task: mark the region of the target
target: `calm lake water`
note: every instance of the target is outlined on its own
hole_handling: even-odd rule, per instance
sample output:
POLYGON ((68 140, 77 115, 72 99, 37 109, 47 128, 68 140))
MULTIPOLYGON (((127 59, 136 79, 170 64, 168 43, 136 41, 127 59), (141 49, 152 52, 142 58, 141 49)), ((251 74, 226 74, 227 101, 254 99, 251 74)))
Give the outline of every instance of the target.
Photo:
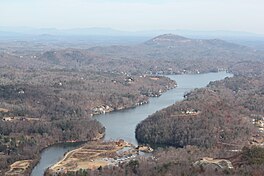
POLYGON ((43 150, 41 154, 41 158, 39 163, 35 166, 31 174, 31 176, 43 176, 46 169, 51 166, 58 162, 59 160, 63 158, 65 153, 74 149, 81 145, 81 143, 69 143, 65 144, 60 144, 54 145, 43 150))
MULTIPOLYGON (((106 114, 105 115, 95 116, 95 118, 99 121, 106 127, 106 131, 105 140, 123 139, 133 144, 137 145, 137 142, 135 138, 135 131, 136 125, 149 116, 157 111, 169 106, 183 99, 183 95, 193 89, 198 88, 205 87, 210 81, 214 81, 223 79, 226 77, 231 77, 234 75, 224 72, 220 72, 216 73, 212 73, 192 75, 173 75, 167 76, 171 79, 177 81, 177 88, 170 90, 166 92, 158 98, 151 98, 149 103, 135 108, 106 114)), ((59 161, 63 157, 64 153, 69 151, 79 146, 80 145, 56 145, 48 148, 43 151, 41 155, 41 159, 39 163, 33 170, 31 176, 42 176, 47 168, 59 161)))

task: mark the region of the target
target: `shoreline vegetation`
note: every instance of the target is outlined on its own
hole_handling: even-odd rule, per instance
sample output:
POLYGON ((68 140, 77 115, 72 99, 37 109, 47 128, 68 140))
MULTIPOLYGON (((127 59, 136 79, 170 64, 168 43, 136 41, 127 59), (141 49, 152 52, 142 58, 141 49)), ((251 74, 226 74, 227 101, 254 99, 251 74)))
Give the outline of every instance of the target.
MULTIPOLYGON (((81 168, 67 172, 68 168, 64 166, 60 173, 62 176, 86 174, 99 175, 122 175, 127 174, 136 175, 140 174, 147 175, 172 174, 181 174, 192 175, 196 173, 203 175, 210 175, 214 174, 223 175, 229 174, 232 175, 251 174, 255 176, 263 174, 264 154, 263 142, 264 144, 263 121, 264 117, 262 104, 263 98, 263 87, 264 79, 263 75, 251 76, 242 75, 218 81, 212 82, 206 87, 197 89, 187 93, 184 100, 155 113, 139 124, 136 130, 137 139, 141 133, 151 138, 152 137, 156 139, 156 144, 160 144, 172 147, 160 148, 155 151, 152 156, 147 158, 141 157, 136 157, 131 160, 120 163, 116 166, 112 166, 105 163, 101 165, 97 163, 92 168, 81 168), (178 127, 174 130, 187 130, 187 133, 183 131, 175 131, 167 137, 165 131, 169 132, 171 131, 166 122, 178 127), (176 143, 161 143, 157 140, 169 140, 172 138, 176 143), (199 134, 199 137, 190 138, 187 135, 199 134), (199 121, 203 121, 204 128, 198 125, 199 121), (213 136, 207 138, 205 134, 213 136), (152 131, 157 133, 153 134, 148 133, 152 131), (185 136, 177 135, 179 134, 185 134, 185 136), (253 97, 255 104, 252 104, 253 97), (158 121, 156 126, 154 121, 158 121), (146 125, 151 122, 151 126, 146 125), (164 132, 159 132, 165 128, 164 132), (157 128, 153 130, 148 128, 157 128), (197 141, 191 141, 195 138, 197 141), (215 128, 214 125, 221 129, 215 128), (157 135, 161 135, 160 139, 157 135)), ((139 140, 146 144, 153 144, 153 142, 147 141, 139 140)))
MULTIPOLYGON (((120 163, 124 164, 132 161, 138 157, 139 155, 131 157, 131 154, 127 159, 123 159, 121 163, 120 162, 116 163, 116 158, 113 160, 115 163, 114 165, 112 162, 105 162, 105 160, 109 161, 112 159, 109 160, 109 157, 104 158, 104 162, 101 162, 101 160, 92 161, 91 160, 89 165, 93 165, 93 167, 91 167, 87 168, 88 165, 86 163, 85 167, 77 167, 78 163, 77 165, 79 159, 75 158, 74 161, 70 160, 68 162, 65 158, 61 160, 50 168, 46 170, 46 175, 54 175, 59 174, 64 175, 77 173, 81 170, 85 171, 84 172, 88 170, 92 172, 98 169, 98 168, 111 167, 118 167, 120 163), (65 164, 60 164, 60 163, 64 163, 65 164), (74 167, 75 169, 72 168, 74 167)), ((139 145, 138 147, 132 147, 138 151, 142 151, 147 153, 149 152, 153 152, 153 149, 147 145, 139 145)), ((79 162, 86 160, 90 160, 89 157, 85 157, 87 158, 84 158, 80 161, 79 162)), ((79 152, 71 151, 66 154, 73 153, 77 153, 79 152)), ((83 147, 81 147, 77 149, 75 151, 82 150, 83 147)), ((106 141, 106 143, 112 143, 115 141, 106 141)), ((201 112, 196 112, 196 114, 199 114, 201 112)), ((85 146, 89 147, 89 143, 85 146)), ((152 96, 154 97, 158 97, 159 96, 152 96)), ((191 113, 189 114, 196 115, 192 113, 191 113)), ((97 144, 100 145, 100 143, 97 144)), ((143 157, 145 156, 140 156, 143 157)))

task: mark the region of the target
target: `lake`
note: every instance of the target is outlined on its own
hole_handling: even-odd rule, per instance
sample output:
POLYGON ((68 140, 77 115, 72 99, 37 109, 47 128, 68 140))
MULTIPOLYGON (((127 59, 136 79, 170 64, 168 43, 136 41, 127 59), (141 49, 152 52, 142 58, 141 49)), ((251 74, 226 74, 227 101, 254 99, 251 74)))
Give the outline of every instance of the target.
MULTIPOLYGON (((233 75, 229 73, 223 72, 219 72, 217 73, 212 73, 189 75, 169 75, 168 77, 173 80, 177 81, 177 87, 168 91, 164 93, 159 97, 155 98, 150 98, 149 103, 135 108, 119 111, 108 113, 103 115, 95 116, 95 118, 105 126, 106 130, 105 140, 123 139, 137 146, 137 142, 135 138, 135 129, 138 123, 157 111, 169 106, 173 104, 177 101, 182 101, 185 93, 197 88, 205 87, 209 82, 223 79, 226 77, 232 77, 233 75)), ((49 147, 42 152, 40 161, 37 165, 33 170, 31 176, 42 176, 47 168, 54 164, 63 158, 64 153, 76 148, 81 144, 77 145, 56 145, 49 147)))

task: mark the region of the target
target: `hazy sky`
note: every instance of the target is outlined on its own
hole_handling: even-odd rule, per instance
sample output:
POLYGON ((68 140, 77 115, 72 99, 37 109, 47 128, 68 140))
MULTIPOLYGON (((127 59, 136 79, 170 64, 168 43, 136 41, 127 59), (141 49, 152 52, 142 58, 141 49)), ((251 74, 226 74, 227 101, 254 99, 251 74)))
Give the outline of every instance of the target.
POLYGON ((139 0, 66 0, 0 0, 0 26, 22 26, 44 28, 50 27, 61 28, 105 27, 108 27, 116 29, 133 31, 140 30, 165 29, 180 29, 203 30, 222 30, 245 31, 264 34, 264 0, 139 0))

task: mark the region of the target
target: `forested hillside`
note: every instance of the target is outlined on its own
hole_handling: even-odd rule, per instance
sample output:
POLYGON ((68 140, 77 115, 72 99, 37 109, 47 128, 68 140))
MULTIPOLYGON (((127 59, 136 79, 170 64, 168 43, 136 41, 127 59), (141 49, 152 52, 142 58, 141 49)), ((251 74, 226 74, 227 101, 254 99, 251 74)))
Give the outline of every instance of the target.
POLYGON ((104 127, 97 121, 90 116, 128 108, 132 108, 148 102, 148 97, 155 96, 159 96, 165 91, 174 87, 176 83, 164 77, 158 76, 130 76, 125 74, 99 73, 91 71, 61 70, 62 69, 25 70, 14 68, 1 68, 0 79, 0 171, 7 170, 9 165, 18 160, 32 160, 31 168, 37 160, 42 149, 53 144, 70 141, 85 141, 96 140, 103 137, 104 133, 104 127))
POLYGON ((141 142, 145 142, 155 144, 162 144, 183 147, 188 145, 192 145, 209 148, 223 144, 237 145, 242 147, 247 144, 251 137, 256 134, 252 121, 253 114, 262 115, 264 113, 262 105, 264 102, 264 98, 262 92, 264 79, 261 77, 256 78, 238 77, 226 78, 225 80, 209 84, 209 86, 205 88, 195 90, 185 95, 185 100, 175 104, 165 109, 154 114, 141 123, 136 129, 137 139, 141 142))
POLYGON ((154 172, 171 173, 184 173, 184 175, 191 175, 198 172, 204 175, 223 175, 227 174, 236 175, 251 175, 258 176, 263 174, 263 163, 264 165, 263 148, 264 137, 263 130, 263 123, 264 111, 263 107, 264 99, 263 92, 264 80, 263 71, 252 69, 249 64, 247 72, 239 72, 240 76, 236 76, 219 81, 211 82, 207 87, 194 90, 186 94, 184 100, 153 114, 139 124, 136 129, 136 136, 139 142, 156 146, 171 146, 182 149, 171 148, 167 150, 156 151, 157 159, 155 164, 148 165, 148 170, 140 167, 146 163, 140 159, 139 169, 144 173, 151 175, 151 168, 155 170, 154 172), (210 159, 204 157, 227 159, 235 168, 228 171, 228 169, 212 169, 210 165, 210 159), (201 169, 195 169, 195 163, 199 162, 201 169), (186 156, 189 160, 183 159, 178 159, 186 156), (189 153, 183 157, 184 152, 189 153), (156 170, 157 167, 163 170, 156 170))

